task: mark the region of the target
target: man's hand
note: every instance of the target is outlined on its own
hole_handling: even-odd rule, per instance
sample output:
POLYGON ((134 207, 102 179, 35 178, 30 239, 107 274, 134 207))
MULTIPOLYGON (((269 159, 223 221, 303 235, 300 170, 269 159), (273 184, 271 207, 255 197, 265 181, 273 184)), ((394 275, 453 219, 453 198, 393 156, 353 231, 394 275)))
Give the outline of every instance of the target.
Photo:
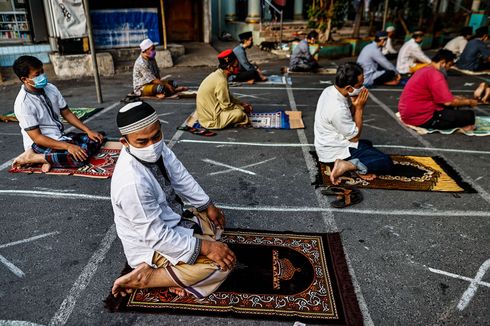
POLYGON ((88 156, 85 150, 78 146, 70 143, 69 145, 68 143, 67 151, 73 156, 75 160, 80 161, 85 161, 88 157, 88 156))
POLYGON ((223 271, 231 270, 235 264, 236 258, 235 254, 229 248, 226 244, 218 241, 202 240, 201 249, 201 254, 207 257, 218 264, 223 271))
POLYGON ((478 101, 475 99, 468 99, 468 104, 470 107, 474 107, 478 105, 478 101))
POLYGON ((87 130, 87 135, 91 140, 96 141, 100 143, 102 143, 104 139, 104 136, 100 133, 90 130, 88 132, 87 130))
POLYGON ((164 87, 166 87, 164 88, 168 90, 167 91, 171 93, 175 93, 175 88, 169 83, 165 81, 166 82, 162 82, 164 87))
POLYGON ((223 211, 212 204, 210 204, 207 209, 206 212, 209 219, 214 223, 216 227, 223 229, 224 229, 225 223, 225 217, 223 211))
POLYGON ((245 113, 249 114, 253 112, 253 109, 251 104, 247 103, 243 103, 242 105, 244 109, 245 113))
POLYGON ((364 107, 367 102, 369 95, 369 91, 366 89, 368 88, 363 88, 357 97, 352 97, 352 104, 355 109, 363 109, 364 107))

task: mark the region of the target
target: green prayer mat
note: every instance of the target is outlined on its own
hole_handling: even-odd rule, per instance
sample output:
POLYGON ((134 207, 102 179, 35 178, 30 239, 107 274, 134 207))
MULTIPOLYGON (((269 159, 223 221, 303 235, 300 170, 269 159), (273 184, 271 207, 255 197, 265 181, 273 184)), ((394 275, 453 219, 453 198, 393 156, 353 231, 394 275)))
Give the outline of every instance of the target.
MULTIPOLYGON (((98 112, 102 110, 104 108, 70 108, 70 111, 75 114, 76 117, 82 121, 86 120, 88 118, 98 112)), ((7 122, 18 122, 18 121, 14 113, 15 112, 10 112, 4 115, 0 115, 0 121, 7 122)), ((67 123, 66 122, 61 116, 61 120, 63 123, 67 123)))

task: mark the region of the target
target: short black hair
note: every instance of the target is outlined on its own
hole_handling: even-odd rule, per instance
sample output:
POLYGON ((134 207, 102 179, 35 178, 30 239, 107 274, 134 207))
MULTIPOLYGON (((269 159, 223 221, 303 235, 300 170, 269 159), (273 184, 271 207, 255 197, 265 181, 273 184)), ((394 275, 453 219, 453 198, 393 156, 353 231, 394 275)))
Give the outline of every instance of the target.
POLYGON ((473 28, 470 26, 466 26, 462 28, 460 32, 460 35, 464 37, 469 36, 471 36, 473 33, 473 28))
POLYGON ((13 65, 13 70, 16 75, 20 79, 23 77, 28 77, 31 70, 32 69, 37 69, 42 68, 43 64, 39 59, 33 56, 24 55, 16 59, 13 65))
POLYGON ((230 63, 219 63, 218 68, 223 69, 221 70, 225 70, 227 69, 235 63, 235 61, 239 61, 235 58, 234 60, 230 61, 230 63))
POLYGON ((442 60, 443 60, 447 63, 448 62, 454 62, 455 58, 456 58, 455 54, 451 51, 446 49, 440 49, 433 57, 431 60, 436 63, 442 60))
POLYGON ((415 31, 412 35, 412 39, 413 37, 414 39, 419 37, 423 37, 424 36, 424 32, 419 30, 415 31))
POLYGON ((483 26, 479 28, 475 31, 475 37, 477 38, 481 38, 486 35, 488 35, 488 26, 483 26))
POLYGON ((348 86, 353 86, 359 82, 359 76, 363 74, 363 69, 358 63, 354 62, 350 62, 343 64, 338 67, 335 79, 335 85, 341 88, 348 86))
POLYGON ((310 31, 307 35, 307 39, 311 39, 313 38, 317 39, 319 35, 317 31, 314 30, 310 31))

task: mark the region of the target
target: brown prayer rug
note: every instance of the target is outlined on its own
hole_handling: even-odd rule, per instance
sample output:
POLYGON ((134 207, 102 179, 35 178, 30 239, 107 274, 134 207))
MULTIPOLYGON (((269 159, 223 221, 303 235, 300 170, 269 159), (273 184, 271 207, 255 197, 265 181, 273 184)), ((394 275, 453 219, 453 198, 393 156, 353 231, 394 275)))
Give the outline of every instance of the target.
MULTIPOLYGON (((458 192, 474 193, 476 192, 472 186, 462 180, 461 176, 442 158, 437 156, 408 156, 392 155, 391 157, 395 165, 394 169, 390 175, 378 175, 375 179, 370 181, 362 179, 357 173, 351 172, 340 178, 342 183, 338 186, 352 186, 364 188, 424 191, 460 193, 458 192)), ((331 186, 330 177, 330 172, 333 167, 333 163, 326 164, 318 162, 320 175, 319 185, 326 186, 331 186)))
MULTIPOLYGON (((89 158, 87 164, 79 168, 53 168, 45 174, 62 175, 70 175, 84 177, 104 179, 110 178, 112 175, 121 150, 122 145, 120 142, 108 141, 103 145, 98 153, 89 158)), ((35 173, 37 174, 42 173, 40 165, 24 168, 11 168, 8 172, 15 173, 35 173)))
MULTIPOLYGON (((163 312, 185 314, 212 315, 226 317, 284 320, 299 320, 306 323, 315 323, 345 325, 362 325, 363 321, 346 262, 339 233, 325 234, 302 234, 286 232, 278 232, 227 230, 221 238, 237 255, 237 264, 225 282, 212 295, 200 300, 192 296, 179 297, 165 289, 153 289, 137 290, 127 297, 115 299, 110 294, 106 301, 106 306, 112 311, 138 311, 150 313, 163 312)), ((130 272, 129 266, 124 272, 130 272)))

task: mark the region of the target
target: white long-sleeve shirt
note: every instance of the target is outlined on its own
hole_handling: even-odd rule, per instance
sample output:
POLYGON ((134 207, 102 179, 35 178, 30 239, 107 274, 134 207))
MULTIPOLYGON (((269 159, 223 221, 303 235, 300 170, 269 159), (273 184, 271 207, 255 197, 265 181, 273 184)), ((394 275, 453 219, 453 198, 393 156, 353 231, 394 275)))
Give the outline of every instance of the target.
MULTIPOLYGON (((172 210, 169 204, 161 185, 150 169, 137 160, 123 147, 113 174, 111 184, 111 197, 117 233, 122 242, 125 254, 129 264, 133 268, 144 262, 151 266, 153 254, 157 251, 175 265, 179 262, 193 263, 199 254, 200 248, 200 241, 193 236, 193 230, 180 226, 181 216, 172 210)), ((210 199, 169 148, 164 145, 163 152, 163 161, 171 184, 176 193, 193 206, 199 209, 209 205, 210 199)))
POLYGON ((454 53, 457 58, 459 58, 462 53, 468 42, 468 40, 463 36, 459 36, 454 38, 447 43, 444 48, 454 53))
POLYGON ((325 89, 319 98, 315 114, 314 129, 314 143, 316 151, 320 161, 326 163, 333 162, 337 159, 344 159, 350 157, 349 147, 358 148, 358 142, 349 141, 357 135, 359 131, 353 119, 348 98, 342 95, 333 85, 325 89))
POLYGON ((383 55, 392 54, 396 54, 397 52, 397 50, 393 47, 392 43, 392 39, 389 37, 388 37, 385 45, 382 49, 382 51, 383 55))
POLYGON ((424 63, 430 63, 431 59, 425 55, 420 46, 416 41, 412 38, 403 45, 399 52, 396 65, 397 71, 401 74, 405 74, 410 72, 410 67, 414 66, 417 62, 424 63))

